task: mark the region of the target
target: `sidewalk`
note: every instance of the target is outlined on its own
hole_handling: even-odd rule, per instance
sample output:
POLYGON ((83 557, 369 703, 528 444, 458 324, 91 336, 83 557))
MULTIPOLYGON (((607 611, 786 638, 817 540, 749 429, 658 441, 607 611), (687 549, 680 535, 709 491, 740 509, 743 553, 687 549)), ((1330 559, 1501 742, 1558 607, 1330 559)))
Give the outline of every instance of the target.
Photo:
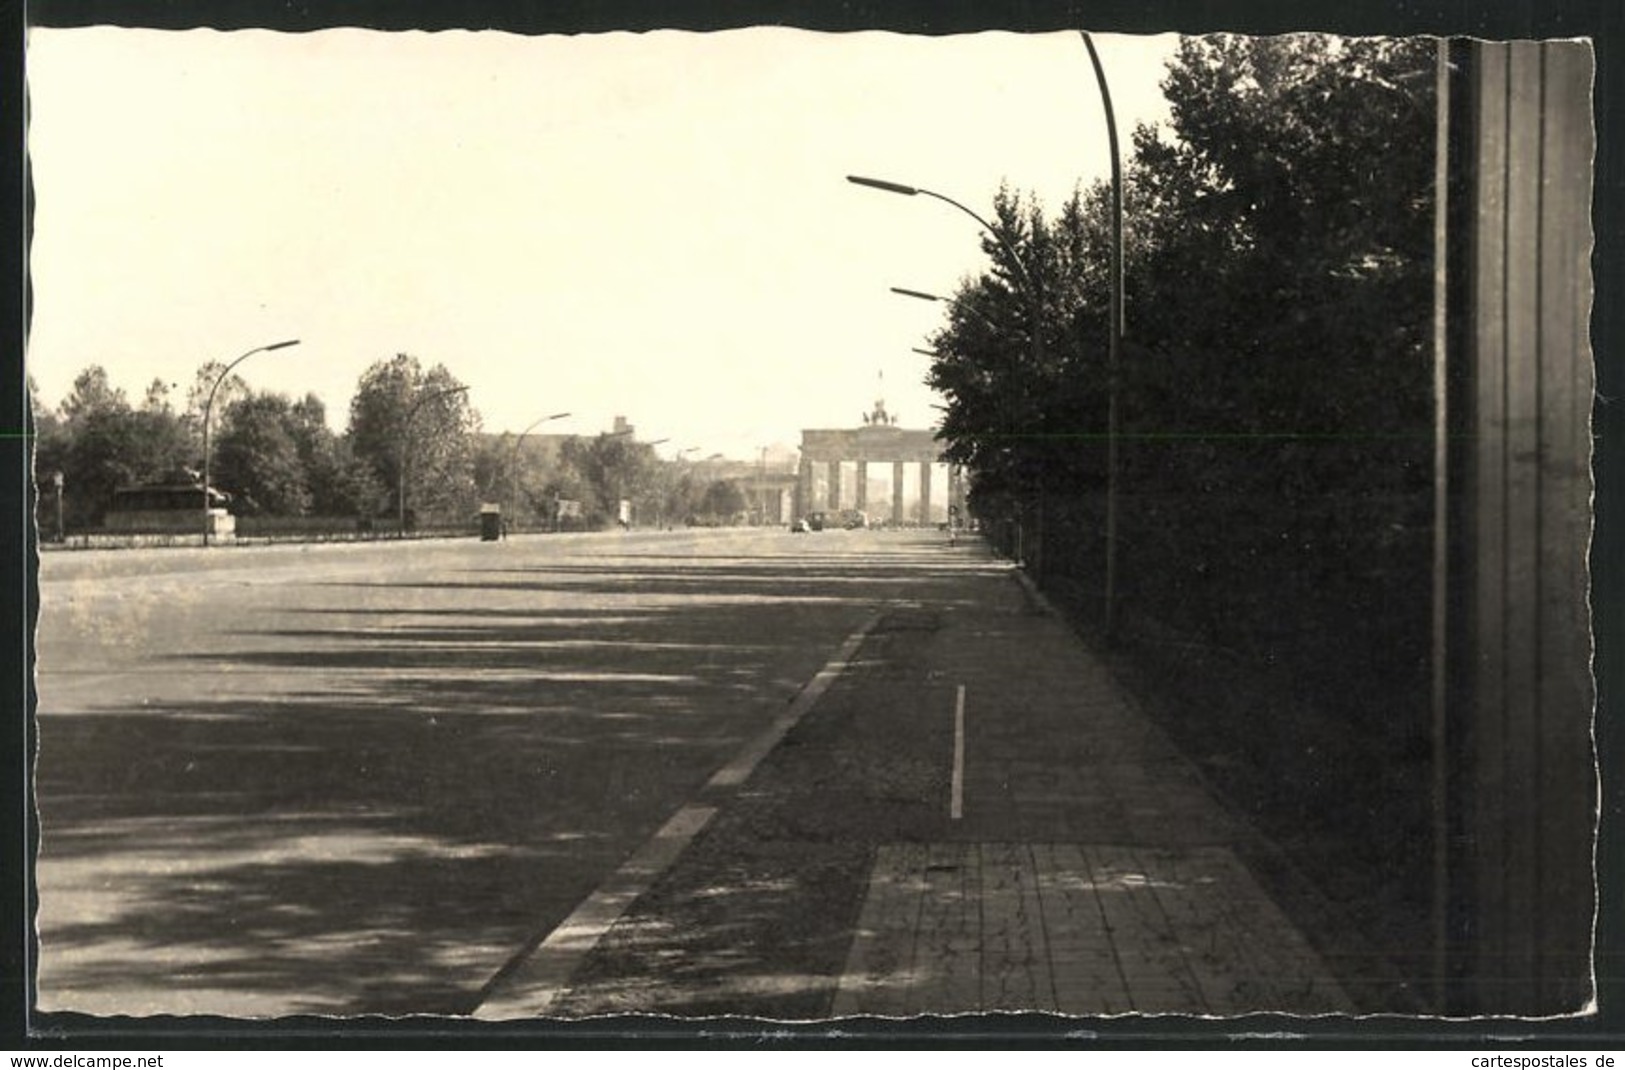
POLYGON ((1309 945, 1267 896, 1235 854, 1234 845, 1246 831, 1208 794, 1191 766, 1118 690, 1103 666, 1038 598, 1018 610, 1007 602, 973 623, 943 631, 940 654, 960 675, 966 688, 967 750, 964 816, 941 842, 882 846, 832 1013, 878 1015, 1035 1010, 1086 1016, 1147 1012, 1226 1016, 1269 1010, 1301 1014, 1351 1012, 1354 1008, 1309 945))
POLYGON ((1353 1013, 1355 1007, 1319 958, 1242 863, 1237 846, 1251 834, 1208 793, 1193 769, 1117 688, 1101 662, 1004 566, 975 544, 944 551, 943 564, 908 603, 885 606, 829 688, 741 785, 701 793, 687 840, 635 895, 623 888, 601 932, 529 973, 553 978, 544 998, 528 998, 522 982, 498 979, 480 1017, 633 1013, 744 1015, 789 1020, 1030 1010, 1079 1017, 1133 1014, 1353 1013))

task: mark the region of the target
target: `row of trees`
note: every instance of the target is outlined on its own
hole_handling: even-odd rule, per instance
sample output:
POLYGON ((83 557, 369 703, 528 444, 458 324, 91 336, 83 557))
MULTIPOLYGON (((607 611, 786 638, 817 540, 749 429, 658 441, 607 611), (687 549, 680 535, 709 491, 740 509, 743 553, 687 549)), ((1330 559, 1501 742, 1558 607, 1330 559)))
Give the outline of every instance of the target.
POLYGON ((1171 125, 1135 130, 1124 168, 1126 342, 1115 374, 1108 357, 1111 274, 1111 190, 1104 182, 1080 191, 1052 215, 1032 197, 999 189, 984 251, 992 267, 962 284, 936 336, 930 382, 949 399, 942 427, 948 458, 969 467, 972 509, 1057 594, 1073 596, 1084 618, 1104 622, 1108 479, 1115 483, 1118 639, 1190 708, 1200 749, 1248 756, 1230 768, 1259 772, 1237 795, 1274 799, 1292 835, 1312 827, 1385 882, 1383 893, 1422 897, 1417 847, 1424 831, 1432 421, 1430 330, 1433 273, 1434 43, 1427 41, 1305 37, 1184 39, 1163 80, 1171 125))
MULTIPOLYGON (((601 528, 616 521, 620 499, 632 500, 640 522, 678 521, 728 505, 728 489, 710 486, 686 466, 659 463, 651 447, 621 434, 571 438, 555 451, 526 450, 512 435, 486 436, 463 384, 439 363, 427 368, 414 356, 401 354, 373 365, 360 377, 343 433, 331 431, 324 402, 312 393, 300 398, 255 389, 216 362, 202 367, 179 402, 168 384, 155 380, 136 404, 96 365, 83 370, 60 405, 47 408, 33 388, 37 475, 43 487, 62 474, 64 526, 71 532, 98 528, 118 488, 158 483, 197 484, 203 462, 203 411, 212 386, 218 382, 211 418, 211 483, 232 495, 232 511, 242 516, 331 519, 335 528, 394 521, 404 487, 412 520, 420 525, 466 524, 482 502, 498 502, 528 528, 557 523, 560 500, 580 503, 568 526, 601 528)), ((42 531, 54 530, 55 504, 48 505, 42 531)))
POLYGON ((1255 459, 1277 460, 1289 442, 1316 459, 1293 477, 1318 486, 1366 465, 1371 448, 1399 460, 1430 420, 1426 350, 1430 313, 1432 176, 1431 44, 1413 40, 1297 38, 1185 38, 1165 80, 1173 129, 1139 128, 1125 169, 1127 354, 1114 385, 1107 359, 1111 192, 1103 182, 1072 197, 1052 220, 1036 200, 1001 188, 993 205, 1000 240, 984 239, 992 270, 961 285, 946 326, 933 338, 932 384, 950 400, 943 426, 949 458, 971 468, 982 501, 1103 482, 1108 394, 1117 387, 1127 439, 1146 446, 1128 460, 1140 476, 1177 466, 1181 485, 1212 483, 1217 468, 1263 478, 1255 459))

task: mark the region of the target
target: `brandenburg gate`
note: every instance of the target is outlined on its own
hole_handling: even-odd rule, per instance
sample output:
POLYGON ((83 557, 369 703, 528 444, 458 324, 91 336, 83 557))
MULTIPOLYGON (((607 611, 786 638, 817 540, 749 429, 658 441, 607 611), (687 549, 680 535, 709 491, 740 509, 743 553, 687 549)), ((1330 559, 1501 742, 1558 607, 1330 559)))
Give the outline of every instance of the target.
MULTIPOLYGON (((848 429, 805 429, 802 433, 799 470, 796 488, 795 514, 800 517, 821 508, 831 512, 849 508, 868 513, 869 465, 890 463, 892 487, 890 521, 898 526, 910 522, 931 525, 933 465, 941 462, 941 450, 933 431, 905 429, 897 426, 897 418, 887 413, 883 401, 876 401, 873 411, 864 415, 862 426, 848 429), (918 496, 913 516, 905 516, 905 471, 910 464, 917 466, 918 496), (846 461, 855 463, 856 475, 850 488, 843 486, 842 469, 846 461), (815 471, 821 464, 827 474, 821 502, 816 492, 815 471)), ((947 501, 963 515, 963 488, 957 467, 948 467, 947 501)))

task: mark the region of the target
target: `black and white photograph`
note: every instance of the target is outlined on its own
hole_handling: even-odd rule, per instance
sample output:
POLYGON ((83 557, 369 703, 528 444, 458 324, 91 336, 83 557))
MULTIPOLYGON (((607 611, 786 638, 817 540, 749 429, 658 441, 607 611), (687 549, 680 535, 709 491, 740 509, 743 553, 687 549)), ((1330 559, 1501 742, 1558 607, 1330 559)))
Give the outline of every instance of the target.
POLYGON ((1605 794, 1595 664, 1596 351, 1597 46, 1588 36, 1186 28, 1131 33, 1079 11, 1041 27, 972 19, 835 29, 815 18, 571 31, 500 19, 459 27, 101 22, 53 5, 26 32, 28 516, 37 601, 28 618, 28 1011, 32 1029, 148 1022, 481 1030, 647 1021, 809 1029, 1097 1028, 1217 1035, 1251 1021, 1352 1036, 1376 1023, 1478 1028, 1595 1021, 1612 959, 1597 953, 1611 895, 1598 876, 1605 794))

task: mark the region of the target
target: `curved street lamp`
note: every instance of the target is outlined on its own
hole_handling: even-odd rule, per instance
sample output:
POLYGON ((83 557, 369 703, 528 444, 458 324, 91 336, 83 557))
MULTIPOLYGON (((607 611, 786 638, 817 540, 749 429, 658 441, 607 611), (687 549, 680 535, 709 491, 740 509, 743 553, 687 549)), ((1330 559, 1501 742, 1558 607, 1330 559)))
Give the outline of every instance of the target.
POLYGON ((210 495, 211 467, 211 429, 212 407, 219 387, 235 368, 244 361, 255 354, 287 348, 300 344, 298 338, 253 348, 231 361, 214 381, 207 397, 203 415, 203 477, 202 481, 203 523, 203 544, 206 548, 210 543, 212 523, 210 495))
POLYGON ((1119 428, 1119 365, 1125 325, 1123 272, 1123 188, 1117 127, 1109 87, 1100 58, 1089 33, 1080 31, 1095 74, 1105 113, 1110 155, 1112 210, 1111 285, 1108 366, 1106 547, 1103 635, 1109 643, 1113 635, 1116 610, 1116 570, 1119 428))
POLYGON ((1014 248, 1002 234, 979 214, 965 205, 943 194, 927 189, 869 177, 848 175, 846 180, 857 185, 907 196, 923 195, 947 203, 972 218, 998 242, 1009 257, 1035 301, 1037 294, 1034 278, 1014 248))
MULTIPOLYGON (((870 177, 847 175, 848 181, 861 186, 906 196, 924 195, 948 204, 975 220, 999 243, 1016 269, 1026 289, 1030 307, 1030 345, 1031 357, 1035 370, 1043 366, 1045 357, 1042 324, 1042 297, 1037 278, 1020 257, 1010 242, 984 218, 965 205, 943 194, 927 189, 870 177)), ((1021 543, 1021 522, 1018 517, 1018 542, 1017 561, 1024 561, 1024 556, 1019 548, 1021 543)), ((1018 513, 1025 507, 1018 501, 1018 513)))
POLYGON ((420 409, 428 402, 440 398, 469 391, 470 386, 459 386, 436 390, 422 396, 412 406, 403 420, 398 448, 398 537, 404 537, 406 512, 406 461, 412 421, 420 409))
POLYGON ((512 459, 510 468, 509 511, 516 515, 518 473, 521 446, 524 438, 535 428, 543 423, 559 420, 571 416, 570 412, 561 412, 541 417, 534 421, 518 434, 514 442, 512 459))
POLYGON ((924 188, 863 176, 847 175, 847 180, 853 184, 906 196, 926 196, 949 204, 974 220, 995 239, 1010 259, 1027 291, 1031 317, 1031 348, 1035 364, 1041 366, 1044 355, 1044 346, 1042 338, 1042 297, 1035 277, 1014 247, 995 227, 979 214, 965 205, 943 194, 924 188))

